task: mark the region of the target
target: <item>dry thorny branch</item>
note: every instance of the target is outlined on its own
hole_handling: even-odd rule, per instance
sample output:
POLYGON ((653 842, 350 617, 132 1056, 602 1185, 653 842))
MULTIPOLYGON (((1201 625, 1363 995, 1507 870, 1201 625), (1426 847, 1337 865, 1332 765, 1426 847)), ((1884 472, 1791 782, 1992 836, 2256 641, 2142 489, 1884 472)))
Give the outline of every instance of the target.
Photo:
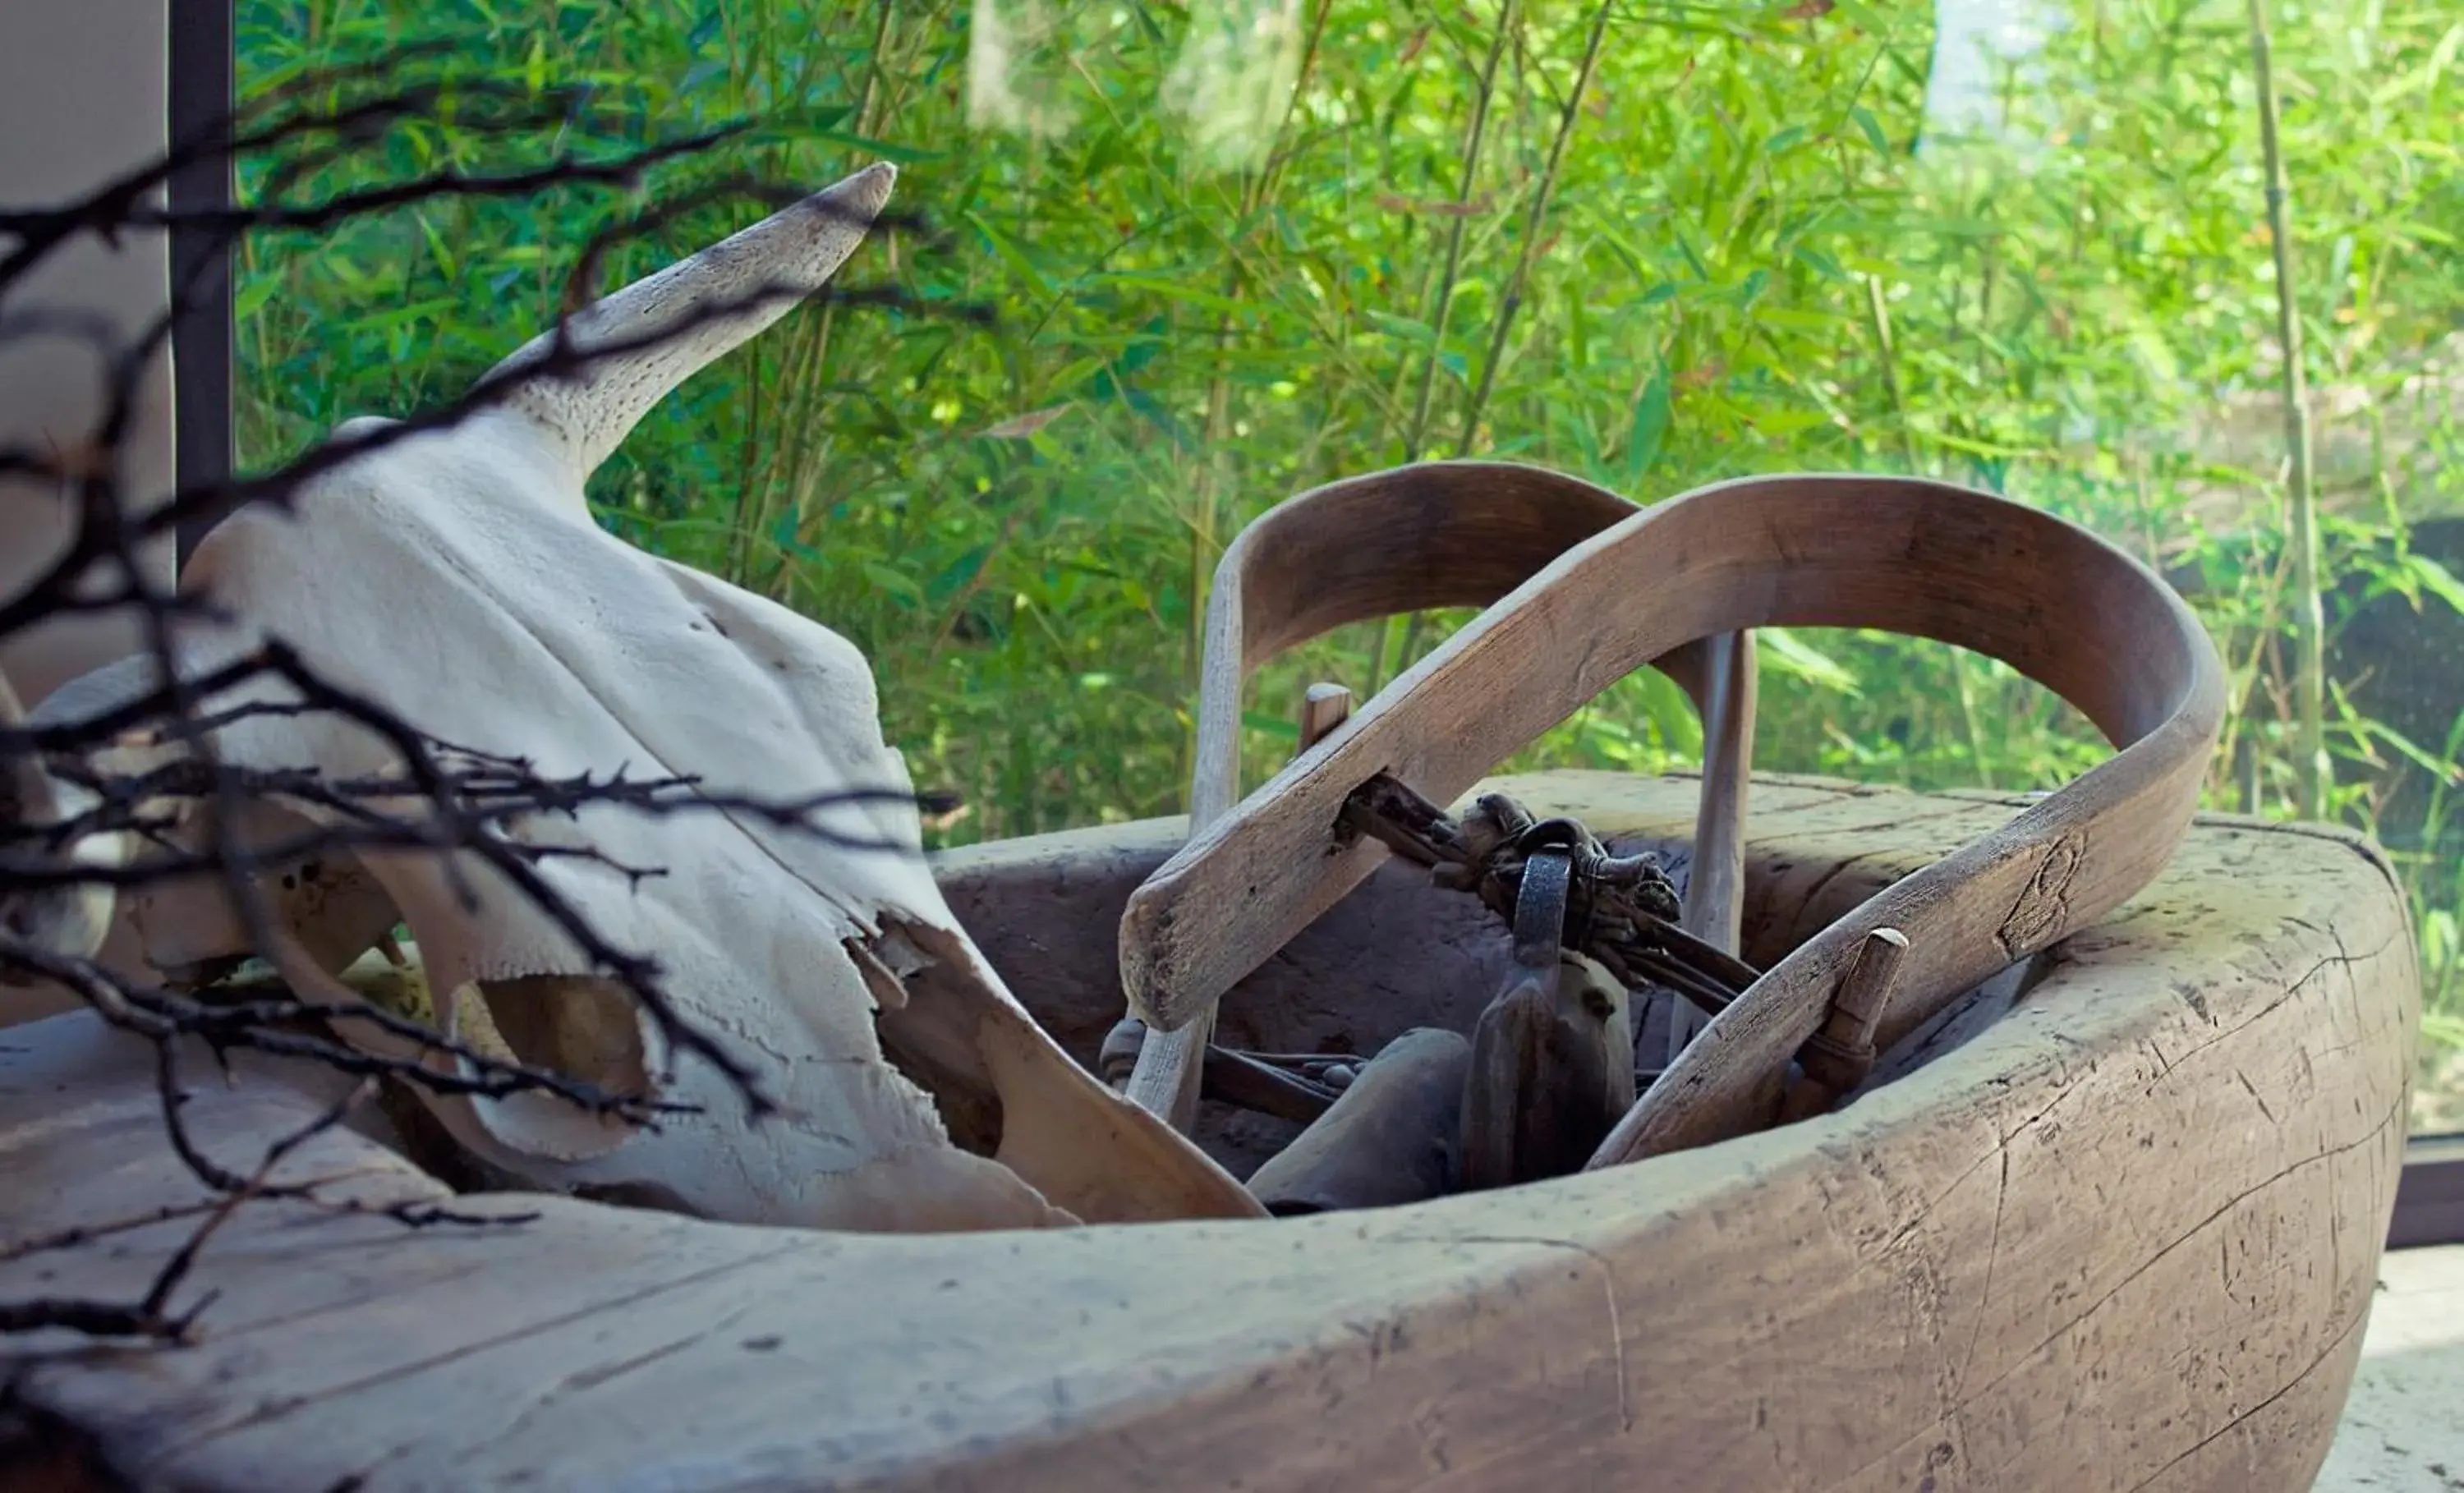
MULTIPOLYGON (((487 409, 508 380, 485 379, 464 397, 396 423, 352 428, 269 472, 185 488, 164 498, 123 490, 123 459, 144 370, 250 231, 326 229, 361 215, 454 196, 520 199, 576 184, 635 189, 650 167, 701 155, 745 129, 737 124, 593 158, 576 149, 494 175, 448 168, 302 202, 298 184, 354 152, 382 147, 398 127, 442 120, 496 146, 523 137, 621 134, 631 121, 583 90, 546 91, 420 73, 442 58, 442 49, 409 49, 369 65, 307 77, 258 97, 213 129, 72 202, 0 212, 0 342, 63 339, 92 347, 105 367, 98 420, 69 449, 0 448, 0 484, 53 494, 75 515, 71 538, 55 561, 0 601, 0 641, 71 614, 118 611, 139 619, 156 686, 141 699, 88 717, 28 727, 0 713, 0 982, 56 981, 112 1025, 154 1043, 161 1112, 171 1146, 212 1197, 111 1225, 112 1231, 194 1218, 198 1224, 139 1299, 0 1302, 0 1333, 57 1328, 91 1334, 182 1340, 207 1301, 174 1302, 206 1241, 246 1201, 280 1196, 328 1210, 363 1211, 271 1179, 276 1167, 382 1080, 484 1097, 544 1090, 596 1111, 652 1125, 663 1108, 476 1049, 368 1001, 305 1001, 278 983, 189 992, 126 978, 95 960, 47 948, 10 909, 30 899, 218 872, 253 947, 282 968, 281 944, 257 872, 295 857, 375 850, 473 856, 506 879, 638 1002, 675 1053, 715 1065, 756 1118, 770 1107, 746 1065, 672 1008, 652 953, 621 949, 536 874, 540 857, 595 852, 523 845, 506 831, 516 821, 612 804, 645 814, 720 811, 759 817, 858 849, 889 846, 828 829, 815 819, 825 808, 908 793, 860 790, 803 801, 759 801, 701 792, 687 778, 542 777, 526 762, 458 748, 316 672, 278 640, 208 676, 180 677, 173 638, 204 606, 147 576, 139 552, 167 535, 207 527, 246 503, 284 506, 308 481, 345 460, 487 409), (183 1052, 246 1050, 322 1065, 360 1077, 348 1100, 275 1144, 246 1175, 209 1158, 183 1122, 183 1052), (86 319, 25 309, 21 290, 34 271, 68 245, 180 228, 202 236, 197 272, 172 287, 167 307, 129 339, 86 319), (218 760, 211 734, 245 713, 334 714, 386 741, 402 773, 365 780, 242 771, 218 760), (167 180, 195 162, 245 163, 261 180, 252 205, 175 211, 161 205, 167 180), (319 807, 332 824, 272 845, 240 843, 238 809, 271 797, 319 807), (464 1074, 363 1052, 329 1032, 338 1017, 372 1023, 431 1055, 461 1058, 464 1074), (92 797, 74 814, 32 816, 7 790, 32 767, 92 797), (127 866, 86 865, 67 852, 86 836, 125 830, 157 851, 127 866), (136 738, 187 749, 184 758, 142 774, 107 771, 104 751, 136 738), (212 842, 205 852, 174 852, 163 838, 181 802, 205 806, 212 842), (289 700, 210 714, 200 703, 256 681, 285 685, 289 700)), ((584 248, 562 298, 567 315, 588 303, 607 253, 688 211, 730 198, 781 206, 803 193, 731 178, 681 192, 602 231, 584 248)), ((699 310, 650 336, 576 346, 565 321, 523 376, 572 375, 787 293, 767 287, 699 310)), ((380 1210, 403 1226, 518 1222, 405 1203, 380 1210)), ((99 1229, 13 1241, 4 1258, 90 1243, 99 1229)), ((891 292, 829 290, 836 299, 924 309, 891 292)), ((977 318, 974 308, 939 305, 930 314, 977 318)), ((636 879, 659 867, 622 866, 636 879)))

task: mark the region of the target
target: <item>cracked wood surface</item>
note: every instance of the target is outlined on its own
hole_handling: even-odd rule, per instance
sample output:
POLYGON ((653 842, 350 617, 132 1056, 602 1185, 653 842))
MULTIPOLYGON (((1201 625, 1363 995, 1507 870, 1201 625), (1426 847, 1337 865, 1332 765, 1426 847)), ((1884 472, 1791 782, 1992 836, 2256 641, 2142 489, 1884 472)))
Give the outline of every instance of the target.
MULTIPOLYGON (((1534 1186, 1390 1210, 1279 1220, 913 1239, 795 1233, 528 1197, 477 1204, 543 1216, 499 1232, 417 1231, 268 1203, 246 1209, 206 1255, 199 1284, 224 1290, 194 1349, 132 1353, 19 1341, 7 1378, 17 1408, 83 1432, 125 1475, 182 1489, 636 1488, 1126 1489, 1628 1486, 2288 1493, 2310 1486, 2350 1382, 2401 1156, 2418 989, 2402 904, 2376 852, 2336 832, 2205 819, 2162 877, 2118 911, 1911 1034, 1846 1108, 1798 1125, 1534 1186)), ((1507 940, 1472 899, 1439 892, 1389 867, 1226 997, 1221 1020, 1237 1041, 1375 1044, 1399 1027, 1476 1010, 1507 940)), ((124 1218, 195 1194, 161 1142, 143 1052, 77 1015, 0 1033, 0 1179, 11 1200, 5 1240, 124 1218)), ((1111 1019, 1110 913, 1179 840, 1177 824, 1152 822, 957 852, 939 866, 952 905, 1028 1005, 1084 1057, 1111 1019)), ((1747 851, 1746 952, 1764 960, 1862 897, 2007 820, 2024 801, 1758 776, 1747 851)), ((1576 812, 1622 849, 1690 832, 1694 782, 1550 773, 1499 782, 1539 812, 1576 812)), ((139 1289, 182 1228, 128 1226, 83 1249, 0 1254, 0 1295, 139 1289)), ((191 1118, 229 1161, 322 1101, 247 1063, 231 1087, 201 1087, 191 1118)), ((290 1169, 382 1196, 442 1190, 365 1139, 324 1136, 290 1169)))

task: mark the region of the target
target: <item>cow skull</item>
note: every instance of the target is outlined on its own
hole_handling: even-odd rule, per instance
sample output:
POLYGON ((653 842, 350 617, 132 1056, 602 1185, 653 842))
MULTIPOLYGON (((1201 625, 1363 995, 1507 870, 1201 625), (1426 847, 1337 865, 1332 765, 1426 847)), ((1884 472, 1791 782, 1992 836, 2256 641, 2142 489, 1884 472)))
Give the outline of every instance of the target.
MULTIPOLYGON (((49 771, 38 753, 25 749, 0 756, 0 854, 37 869, 108 868, 125 865, 133 849, 132 836, 122 830, 71 834, 72 822, 97 804, 95 796, 49 771), (66 835, 66 844, 49 843, 66 835)), ((89 958, 103 946, 110 930, 114 896, 107 883, 64 882, 0 893, 0 933, 43 955, 75 959, 89 958)), ((0 728, 18 728, 31 723, 6 675, 0 675, 0 728)))
MULTIPOLYGON (((958 926, 927 870, 913 801, 896 797, 831 806, 823 823, 899 849, 853 850, 754 813, 715 809, 655 817, 605 802, 509 826, 514 842, 593 853, 537 860, 539 875, 620 949, 655 957, 678 1012, 749 1062, 787 1114, 750 1126, 724 1077, 706 1063, 673 1063, 660 1033, 552 919, 476 856, 388 849, 315 868, 344 886, 303 903, 300 878, 266 886, 291 936, 284 973, 333 995, 332 977, 403 917, 448 1032, 492 1027, 516 1053, 612 1089, 697 1107, 646 1129, 537 1092, 495 1098, 422 1096, 458 1145, 533 1184, 634 1198, 722 1219, 852 1229, 940 1229, 1263 1214, 1252 1197, 1193 1145, 1079 1069, 1028 1017, 958 926)), ((491 371, 500 396, 451 426, 402 433, 309 479, 287 511, 242 510, 201 541, 180 582, 234 620, 183 636, 181 672, 194 678, 280 639, 316 673, 455 746, 524 760, 541 777, 691 777, 709 797, 777 801, 910 785, 901 757, 884 743, 868 663, 836 633, 763 598, 630 546, 593 522, 583 484, 643 413, 683 380, 820 288, 858 244, 887 200, 895 172, 880 164, 593 305, 491 371), (581 371, 552 362, 560 346, 595 356, 581 371)), ((386 739, 333 713, 262 713, 229 718, 213 744, 235 766, 365 780, 403 770, 386 739)), ((215 887, 133 909, 158 964, 194 966, 245 949, 215 887)), ((209 712, 297 702, 289 687, 264 677, 207 701, 209 712)), ((286 821, 337 824, 332 808, 294 798, 249 830, 272 838, 286 821)), ((407 1057, 381 1032, 354 1029, 351 1039, 407 1057)), ((344 441, 387 424, 354 420, 336 432, 344 441)))

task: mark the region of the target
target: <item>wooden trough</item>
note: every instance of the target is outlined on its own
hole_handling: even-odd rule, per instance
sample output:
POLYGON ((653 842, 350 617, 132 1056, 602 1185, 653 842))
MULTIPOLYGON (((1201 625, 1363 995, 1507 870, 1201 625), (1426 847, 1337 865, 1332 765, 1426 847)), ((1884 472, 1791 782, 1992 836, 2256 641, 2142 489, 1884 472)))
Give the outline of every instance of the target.
MULTIPOLYGON (((414 1489, 1692 1487, 2302 1490, 2317 1472, 2352 1373, 2400 1164, 2417 988, 2403 904, 2378 853, 2343 833, 2215 817, 2199 822, 2166 873, 2116 914, 1981 988, 1893 1051, 1845 1108, 1800 1124, 1507 1192, 1318 1218, 943 1237, 823 1235, 715 1224, 554 1197, 461 1198, 459 1207, 539 1215, 498 1230, 421 1229, 261 1201, 239 1213, 205 1255, 197 1284, 222 1292, 193 1348, 131 1350, 22 1339, 11 1358, 0 1484, 13 1488, 414 1489)), ((188 1226, 146 1216, 206 1196, 161 1141, 149 1050, 78 1013, 0 1033, 0 1181, 11 1202, 0 1298, 139 1291, 188 1226), (88 1230, 89 1248, 28 1252, 30 1230, 88 1230)), ((1507 960, 1507 934, 1482 908, 1391 862, 1227 996, 1222 1029, 1244 1046, 1365 1051, 1414 1022, 1462 1024, 1507 960)), ((1180 822, 1157 821, 993 845, 940 860, 949 900, 1030 1008, 1085 1062, 1119 1011, 1112 930, 1132 891, 1181 841, 1180 822)), ((1765 963, 1884 887, 2004 822, 2025 800, 1762 777, 1749 840, 1743 950, 1765 963)), ((1505 783, 1537 810, 1573 810, 1618 846, 1660 845, 1682 867, 1696 783, 1561 772, 1505 783)), ((331 1099, 330 1082, 245 1059, 189 1110, 214 1153, 238 1165, 331 1099)), ((447 1192, 374 1139, 329 1132, 285 1169, 379 1198, 447 1192)), ((1239 1170, 1281 1138, 1208 1105, 1199 1136, 1239 1170)))

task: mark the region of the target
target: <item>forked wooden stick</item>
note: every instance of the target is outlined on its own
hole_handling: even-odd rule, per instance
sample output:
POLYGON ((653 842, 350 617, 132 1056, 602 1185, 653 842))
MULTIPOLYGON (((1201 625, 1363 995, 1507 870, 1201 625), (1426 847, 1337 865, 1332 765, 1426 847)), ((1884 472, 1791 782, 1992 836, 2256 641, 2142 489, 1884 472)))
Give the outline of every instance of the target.
MULTIPOLYGON (((1739 955, 1744 893, 1745 837, 1757 698, 1756 647, 1750 631, 1713 636, 1705 646, 1705 689, 1701 702, 1705 760, 1690 869, 1683 897, 1681 927, 1727 954, 1739 955)), ((1690 1000, 1672 1001, 1664 1061, 1672 1065, 1708 1020, 1690 1000)))
MULTIPOLYGON (((1286 650, 1345 625, 1429 608, 1491 604, 1570 547, 1640 512, 1636 505, 1602 489, 1541 470, 1506 463, 1444 461, 1334 482, 1287 500, 1241 531, 1220 560, 1209 603, 1199 688, 1198 737, 1191 800, 1193 845, 1241 801, 1238 774, 1242 691, 1254 670, 1286 650)), ((1320 877, 1291 884, 1306 907, 1296 920, 1288 898, 1278 902, 1267 923, 1287 930, 1201 998, 1173 1007, 1168 1027, 1152 1021, 1127 1091, 1136 1103, 1185 1127, 1194 1110, 1215 1002, 1224 989, 1371 871, 1386 851, 1364 842, 1328 859, 1320 877)), ((1124 920, 1121 944, 1125 979, 1140 980, 1152 929, 1124 920)), ((1659 665, 1701 702, 1700 648, 1685 648, 1659 665)), ((1326 760, 1329 743, 1306 743, 1277 782, 1326 760)), ((1380 692, 1381 702, 1411 689, 1425 668, 1414 669, 1380 692)), ((1192 908, 1201 922, 1215 914, 1192 908)))
MULTIPOLYGON (((1778 964, 1688 1047, 1605 1143, 1595 1166, 1747 1133, 1775 1117, 1787 1061, 1822 1023, 1833 989, 1869 932, 1897 927, 1911 946, 1876 1041, 1884 1048, 1967 986, 2097 920, 2158 873, 2187 830, 2222 715, 2222 671, 2211 643, 2181 600, 2141 563, 2075 524, 1984 494, 1914 478, 1842 475, 1744 478, 1687 493, 1576 542, 1368 703, 1346 727, 1198 834, 1133 895, 1122 922, 1121 969, 1133 1013, 1165 1030, 1186 1024, 1367 874, 1378 851, 1337 844, 1333 828, 1347 795, 1381 769, 1443 802, 1633 669, 1704 638, 1766 626, 1873 627, 1932 637, 2000 659, 2079 707, 2120 749, 2116 756, 1976 842, 1852 911, 1778 964)), ((1235 720, 1242 667, 1343 609, 1328 600, 1408 597, 1462 562, 1485 585, 1499 580, 1500 550, 1464 551, 1445 493, 1466 493, 1528 542, 1549 515, 1603 513, 1599 489, 1553 473, 1437 465, 1380 473, 1294 498, 1243 534, 1224 559, 1248 585, 1281 590, 1292 609, 1241 605, 1240 585, 1218 588, 1201 719, 1235 720), (1379 509, 1396 539, 1381 551, 1328 538, 1374 533, 1379 509), (1305 554, 1349 571, 1339 587, 1290 562, 1305 554), (1441 554, 1419 537, 1433 531, 1455 537, 1441 554), (1522 512, 1496 500, 1509 487, 1522 512)))

